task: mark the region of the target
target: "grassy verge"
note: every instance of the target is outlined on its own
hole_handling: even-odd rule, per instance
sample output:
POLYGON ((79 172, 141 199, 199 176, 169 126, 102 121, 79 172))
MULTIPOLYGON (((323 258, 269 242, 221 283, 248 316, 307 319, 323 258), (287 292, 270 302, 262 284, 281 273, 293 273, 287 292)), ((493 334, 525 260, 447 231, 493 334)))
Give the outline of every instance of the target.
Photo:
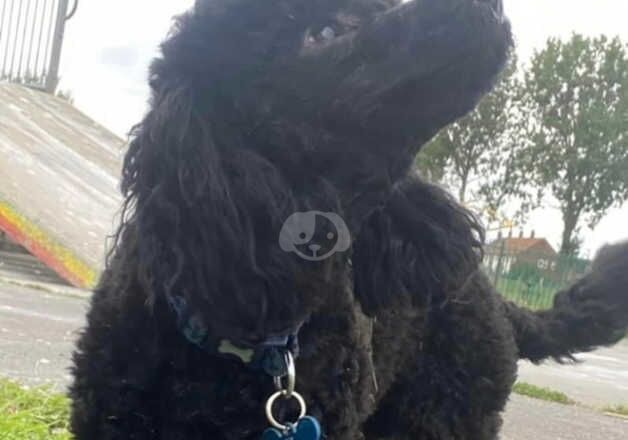
POLYGON ((513 390, 515 393, 529 397, 541 400, 570 405, 576 403, 563 393, 546 388, 544 388, 526 383, 520 382, 514 385, 513 390))
POLYGON ((52 392, 47 388, 26 388, 5 379, 0 379, 0 437, 4 440, 69 440, 71 437, 68 430, 69 404, 65 396, 52 392))
POLYGON ((616 406, 608 406, 603 409, 604 412, 612 414, 620 415, 626 417, 628 417, 628 405, 618 405, 616 406))

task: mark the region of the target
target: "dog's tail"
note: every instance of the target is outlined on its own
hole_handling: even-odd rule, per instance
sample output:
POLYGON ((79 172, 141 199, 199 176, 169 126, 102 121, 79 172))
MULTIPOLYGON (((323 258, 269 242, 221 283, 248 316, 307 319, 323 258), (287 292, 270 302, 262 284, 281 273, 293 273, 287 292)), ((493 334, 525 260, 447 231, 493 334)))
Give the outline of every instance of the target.
POLYGON ((591 271, 572 286, 556 295, 552 309, 538 312, 523 309, 510 302, 504 303, 507 315, 513 324, 520 357, 536 362, 552 357, 560 362, 570 358, 573 353, 589 351, 597 347, 611 345, 622 339, 628 331, 628 242, 625 243, 606 247, 601 250, 593 262, 591 271))

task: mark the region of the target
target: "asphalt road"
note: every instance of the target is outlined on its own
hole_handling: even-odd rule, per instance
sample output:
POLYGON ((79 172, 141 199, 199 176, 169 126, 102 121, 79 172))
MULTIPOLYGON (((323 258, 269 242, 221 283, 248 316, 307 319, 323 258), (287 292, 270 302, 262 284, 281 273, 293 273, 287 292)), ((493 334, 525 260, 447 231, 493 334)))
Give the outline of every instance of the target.
MULTIPOLYGON (((83 317, 87 303, 85 299, 55 294, 0 283, 0 376, 10 377, 29 384, 50 383, 62 391, 69 381, 70 356, 75 338, 84 321, 83 317)), ((558 405, 513 395, 506 412, 501 440, 628 440, 628 420, 610 417, 582 407, 558 405)), ((596 353, 586 359, 589 370, 579 373, 573 387, 594 393, 601 376, 616 380, 615 388, 628 387, 628 377, 620 373, 628 371, 628 358, 624 358, 626 345, 616 349, 609 349, 602 354, 596 353)), ((563 375, 567 378, 573 378, 572 369, 582 367, 550 365, 539 370, 550 369, 535 376, 533 367, 525 366, 525 381, 535 383, 535 377, 546 380, 563 375)), ((568 387, 569 381, 563 378, 560 382, 560 387, 568 387)), ((623 403, 628 404, 628 392, 617 396, 625 396, 623 403)), ((599 395, 604 396, 606 391, 602 391, 599 395)), ((606 390, 606 383, 601 388, 606 390)))
POLYGON ((83 326, 87 302, 83 299, 59 295, 0 283, 0 375, 17 379, 24 383, 36 385, 45 383, 52 384, 61 390, 69 381, 70 357, 78 330, 83 326))
POLYGON ((528 362, 519 362, 519 376, 520 380, 561 391, 576 401, 584 403, 589 406, 602 407, 609 405, 628 405, 628 339, 626 339, 613 348, 603 348, 591 353, 584 353, 576 355, 579 363, 567 366, 548 361, 540 367, 534 365, 528 362))
POLYGON ((501 436, 501 440, 628 440, 628 420, 604 415, 589 409, 575 406, 568 406, 541 401, 520 396, 512 395, 505 416, 505 421, 501 436))

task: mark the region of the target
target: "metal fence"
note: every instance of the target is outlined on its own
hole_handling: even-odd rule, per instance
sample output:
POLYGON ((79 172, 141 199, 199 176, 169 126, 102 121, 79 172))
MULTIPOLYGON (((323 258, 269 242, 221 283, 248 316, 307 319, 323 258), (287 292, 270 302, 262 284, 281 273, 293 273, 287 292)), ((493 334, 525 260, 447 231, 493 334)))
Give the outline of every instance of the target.
POLYGON ((590 265, 590 261, 580 258, 563 256, 548 252, 529 251, 513 252, 503 247, 490 248, 486 249, 484 264, 485 270, 491 278, 499 293, 520 305, 533 309, 547 309, 552 307, 554 296, 562 289, 570 285, 585 274, 590 265))
POLYGON ((68 17, 68 8, 69 0, 0 0, 0 79, 38 88, 54 93, 58 83, 58 72, 65 25, 66 20, 75 12, 79 0, 73 0, 72 10, 68 17))

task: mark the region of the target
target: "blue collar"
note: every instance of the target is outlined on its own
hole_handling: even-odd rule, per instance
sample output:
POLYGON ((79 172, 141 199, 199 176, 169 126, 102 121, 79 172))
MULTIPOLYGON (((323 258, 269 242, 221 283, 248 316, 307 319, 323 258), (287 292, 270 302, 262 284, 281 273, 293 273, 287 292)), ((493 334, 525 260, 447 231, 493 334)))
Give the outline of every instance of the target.
POLYGON ((188 341, 210 355, 238 360, 254 370, 260 370, 273 377, 282 377, 287 374, 288 366, 286 362, 286 351, 291 352, 295 360, 299 355, 298 333, 303 324, 298 325, 296 329, 287 334, 272 336, 253 347, 242 347, 227 339, 219 341, 214 340, 210 337, 208 329, 200 315, 192 312, 183 296, 166 295, 168 303, 175 313, 177 318, 177 326, 179 330, 188 341))

